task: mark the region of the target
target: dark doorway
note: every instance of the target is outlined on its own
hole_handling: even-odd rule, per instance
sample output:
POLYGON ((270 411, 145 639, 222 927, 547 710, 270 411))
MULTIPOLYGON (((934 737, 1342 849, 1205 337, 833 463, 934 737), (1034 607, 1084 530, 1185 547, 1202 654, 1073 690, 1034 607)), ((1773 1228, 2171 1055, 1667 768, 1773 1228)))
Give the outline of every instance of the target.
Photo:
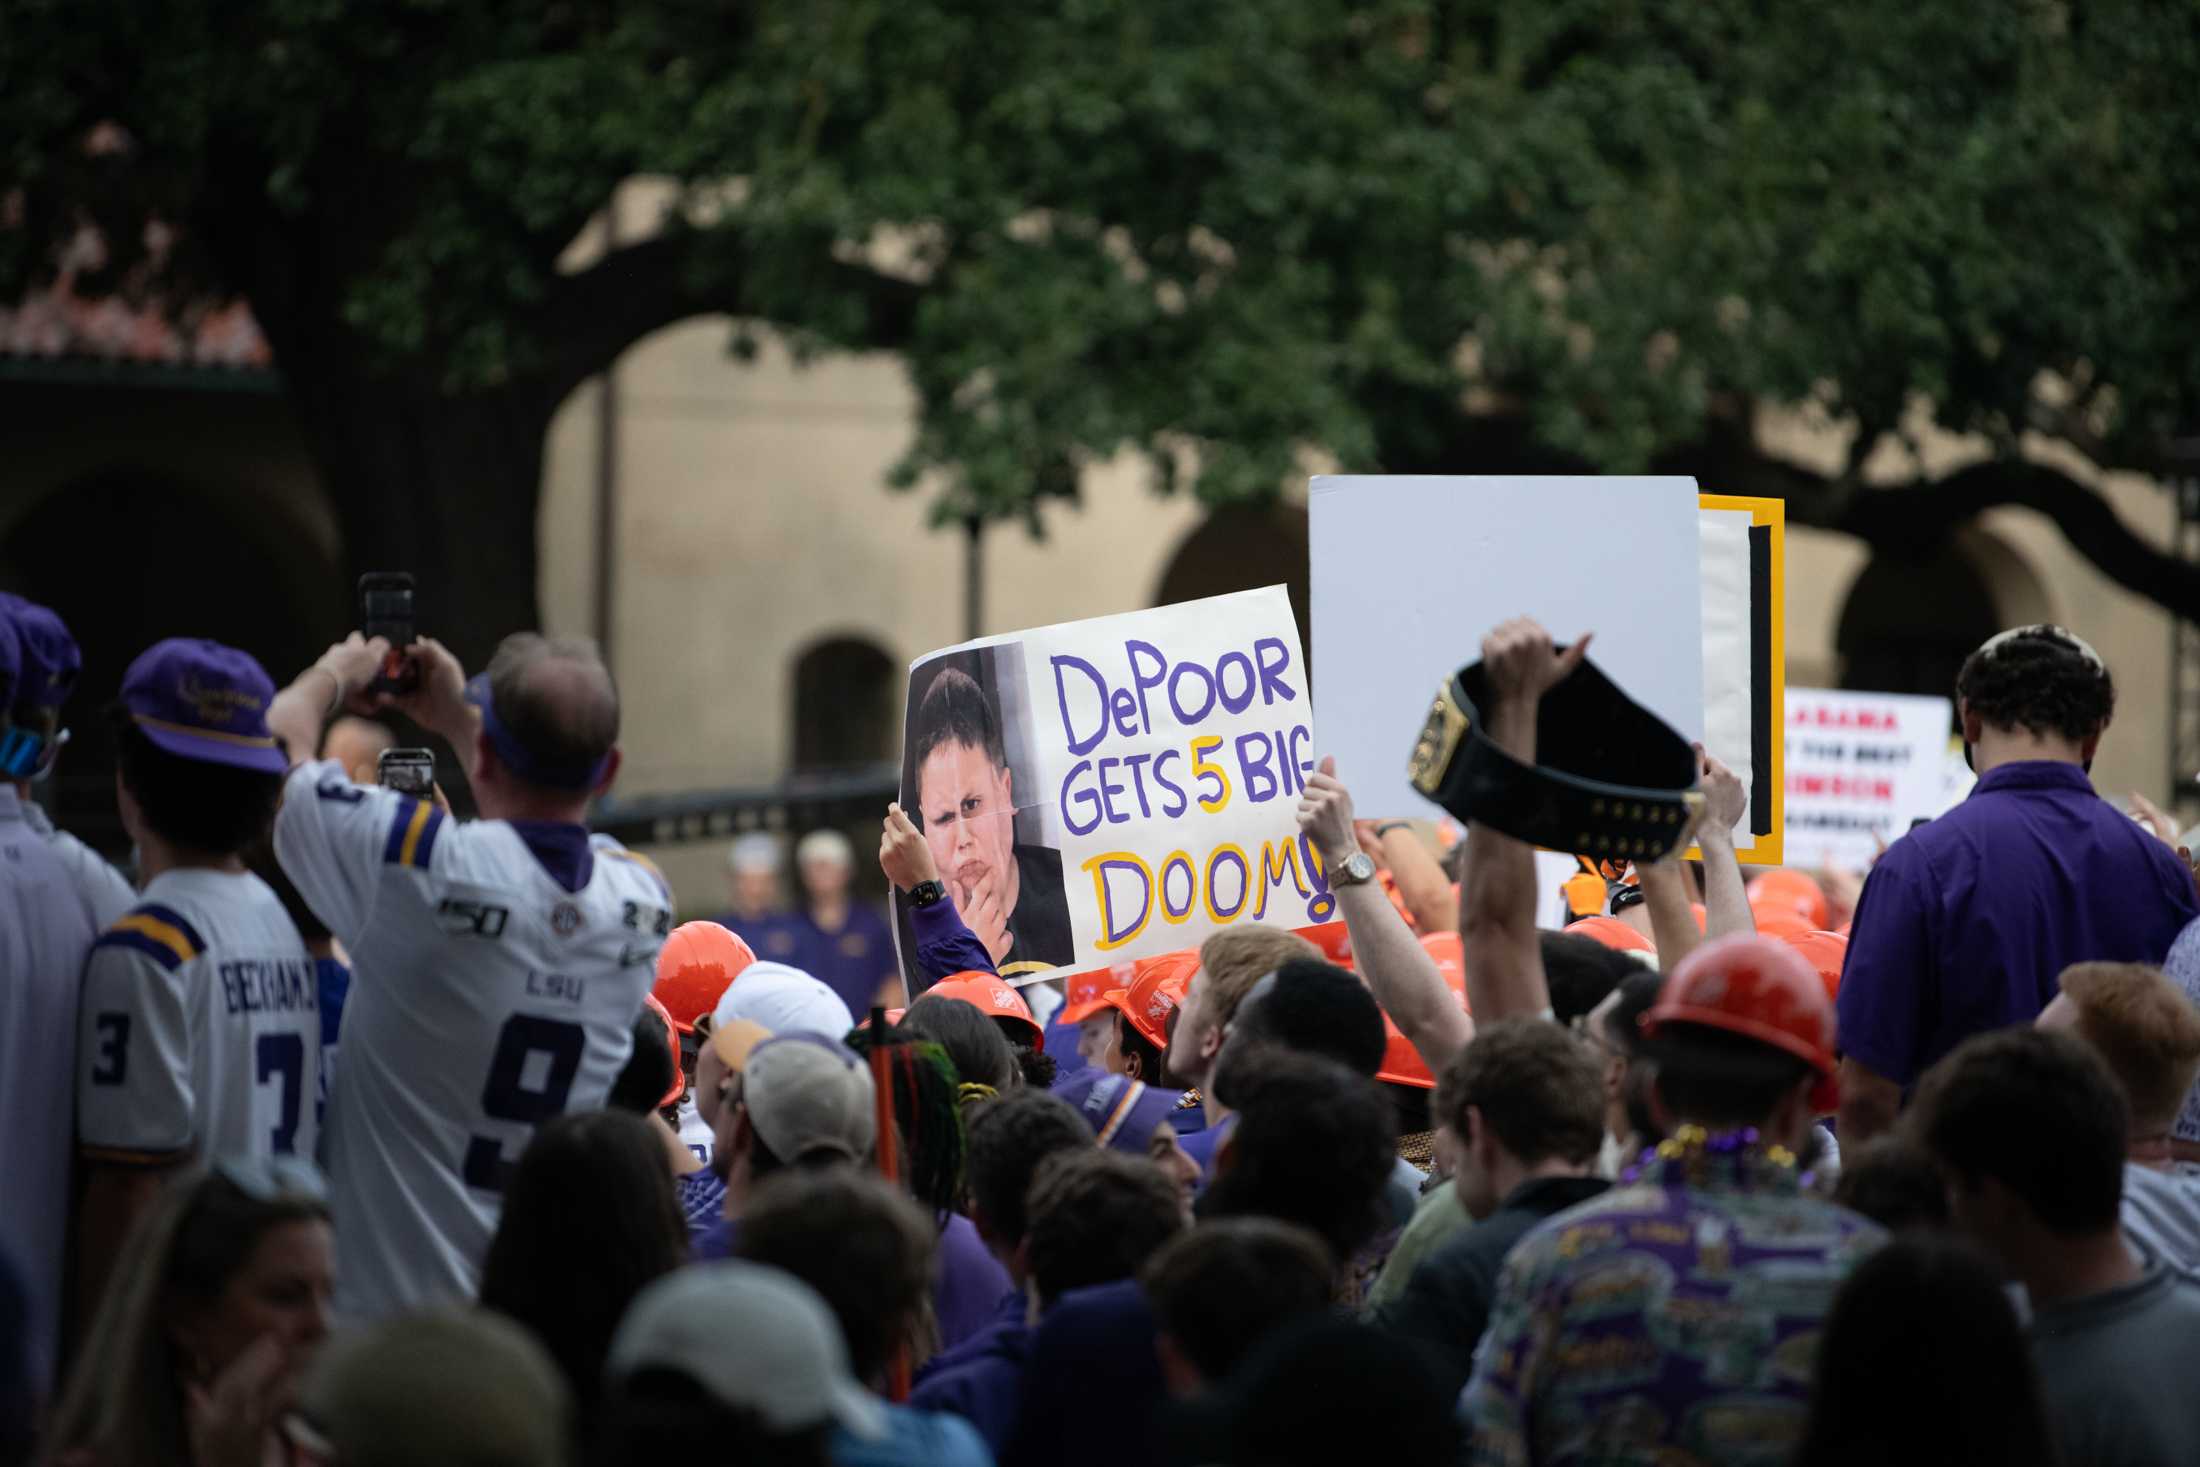
POLYGON ((1263 506, 1226 506, 1216 509, 1184 540, 1169 563, 1153 601, 1155 605, 1167 605, 1282 583, 1288 589, 1303 648, 1310 652, 1309 532, 1304 508, 1280 503, 1263 506))
POLYGON ((301 543, 288 542, 280 525, 242 519, 211 496, 149 474, 116 474, 73 485, 42 500, 0 540, 0 586, 52 607, 67 623, 82 650, 84 666, 77 693, 63 715, 72 735, 52 786, 39 791, 56 821, 109 852, 126 846, 112 795, 113 749, 103 717, 131 660, 157 640, 173 636, 207 637, 252 652, 279 687, 325 648, 332 635, 328 611, 346 600, 319 556, 301 543), (300 589, 328 581, 327 597, 303 595, 300 589))
POLYGON ((1945 543, 1915 552, 1878 551, 1850 589, 1836 633, 1843 669, 1841 684, 1844 689, 1953 697, 1956 676, 1965 658, 2000 627, 1992 590, 1974 562, 1955 544, 1945 543))
POLYGON ((897 754, 900 733, 897 718, 900 669, 887 652, 868 640, 837 636, 812 645, 797 660, 794 671, 793 771, 807 774, 893 764, 897 754))

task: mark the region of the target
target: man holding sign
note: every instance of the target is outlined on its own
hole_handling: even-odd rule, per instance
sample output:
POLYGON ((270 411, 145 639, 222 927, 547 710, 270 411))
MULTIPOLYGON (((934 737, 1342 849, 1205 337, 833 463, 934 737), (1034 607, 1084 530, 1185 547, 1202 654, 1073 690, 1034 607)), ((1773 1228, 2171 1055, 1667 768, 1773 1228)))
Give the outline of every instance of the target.
MULTIPOLYGON (((947 892, 1004 977, 1067 964, 1075 955, 1058 850, 1015 842, 1015 790, 997 711, 976 680, 961 668, 948 666, 934 676, 919 708, 911 761, 916 771, 915 793, 928 845, 947 892)), ((940 897, 920 887, 911 900, 920 907, 940 897)))

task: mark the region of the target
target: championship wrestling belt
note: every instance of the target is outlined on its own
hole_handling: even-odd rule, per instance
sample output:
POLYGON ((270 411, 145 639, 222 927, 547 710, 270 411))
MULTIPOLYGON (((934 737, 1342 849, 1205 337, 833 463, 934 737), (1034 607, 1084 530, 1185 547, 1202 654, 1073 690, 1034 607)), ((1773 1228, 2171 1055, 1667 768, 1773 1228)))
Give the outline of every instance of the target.
POLYGON ((1499 748, 1483 731, 1480 708, 1491 700, 1484 665, 1470 664, 1440 687, 1408 765, 1414 787, 1461 821, 1476 821, 1539 847, 1593 856, 1654 862, 1683 846, 1703 797, 1697 789, 1698 764, 1690 743, 1586 660, 1543 695, 1537 712, 1537 766, 1525 765, 1499 748))

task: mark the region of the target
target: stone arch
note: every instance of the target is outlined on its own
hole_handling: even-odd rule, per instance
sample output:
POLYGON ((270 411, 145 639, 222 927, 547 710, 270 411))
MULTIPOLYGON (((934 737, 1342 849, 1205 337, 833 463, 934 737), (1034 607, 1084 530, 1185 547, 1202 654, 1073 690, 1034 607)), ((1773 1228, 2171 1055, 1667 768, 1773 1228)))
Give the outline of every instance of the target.
POLYGON ((1932 545, 1878 548, 1853 582, 1844 601, 1835 641, 1841 664, 1841 687, 1859 690, 1950 696, 1962 662, 1982 641, 2004 627, 2055 619, 2054 606, 2044 583, 2021 553, 2000 537, 1973 524, 1932 545))
POLYGON ((1305 507, 1278 501, 1268 505, 1227 505, 1216 508, 1182 542, 1168 561, 1153 599, 1155 605, 1166 605, 1280 583, 1288 588, 1303 648, 1311 653, 1308 519, 1305 507))
POLYGON ((791 767, 797 774, 892 765, 899 747, 900 665, 887 650, 865 636, 831 635, 809 644, 794 660, 791 673, 792 693, 791 767))

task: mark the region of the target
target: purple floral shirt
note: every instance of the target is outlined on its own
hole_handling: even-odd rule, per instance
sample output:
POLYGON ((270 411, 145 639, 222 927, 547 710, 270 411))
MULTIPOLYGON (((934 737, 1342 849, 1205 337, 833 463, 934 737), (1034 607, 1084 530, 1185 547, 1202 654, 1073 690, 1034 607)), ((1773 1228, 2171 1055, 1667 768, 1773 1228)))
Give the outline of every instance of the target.
POLYGON ((1772 1467, 1787 1462, 1804 1424, 1817 1341, 1838 1284, 1885 1235, 1873 1222, 1801 1190, 1795 1170, 1756 1151, 1724 1155, 1699 1151, 1649 1160, 1639 1178, 1547 1220, 1521 1241, 1505 1261, 1486 1334, 1460 1405, 1477 1464, 1616 1464, 1651 1467, 1677 1461, 1772 1467))

